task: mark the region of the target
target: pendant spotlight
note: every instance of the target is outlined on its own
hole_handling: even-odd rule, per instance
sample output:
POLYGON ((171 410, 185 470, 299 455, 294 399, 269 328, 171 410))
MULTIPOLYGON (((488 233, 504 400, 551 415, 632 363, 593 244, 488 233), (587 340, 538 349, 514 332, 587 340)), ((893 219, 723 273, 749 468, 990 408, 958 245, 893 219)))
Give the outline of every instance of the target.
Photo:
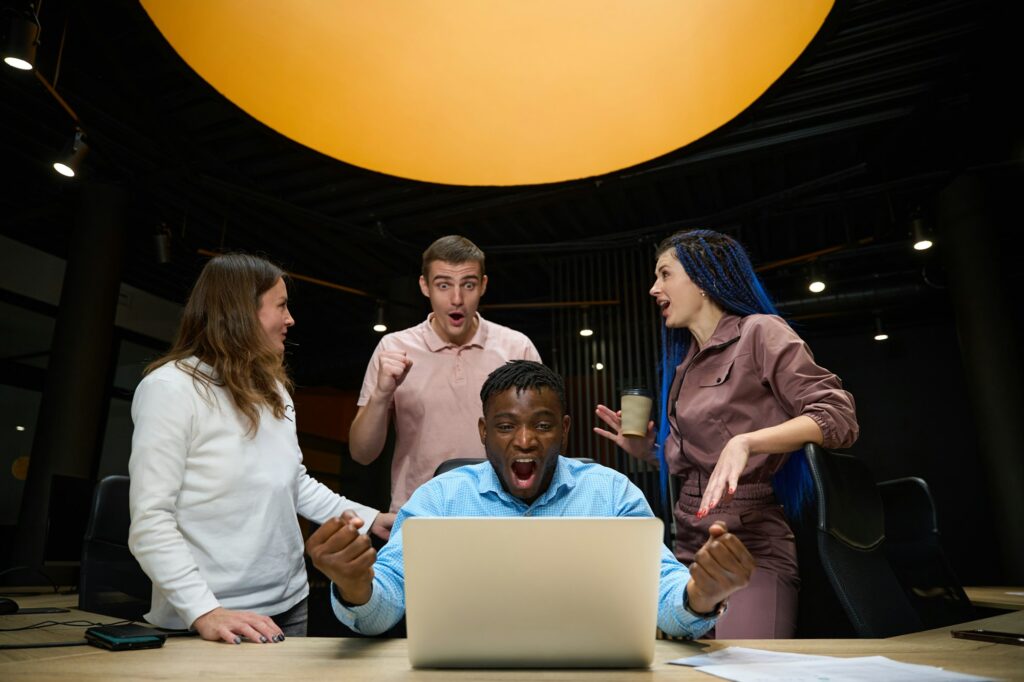
POLYGON ((884 328, 880 317, 875 317, 875 332, 873 338, 874 340, 879 342, 888 340, 889 336, 884 328))
POLYGON ((30 3, 27 10, 20 12, 10 10, 7 25, 6 39, 2 52, 3 61, 11 67, 21 70, 32 70, 34 66, 37 48, 39 43, 40 25, 34 4, 30 3))
POLYGON ((171 260, 171 230, 163 223, 154 235, 154 242, 157 260, 161 264, 168 264, 171 260))
POLYGON ((812 264, 810 268, 808 283, 808 290, 812 293, 818 294, 823 292, 826 288, 826 284, 822 276, 819 268, 816 264, 812 264))
POLYGON ((57 160, 53 164, 53 168, 60 174, 66 177, 75 177, 83 160, 88 152, 88 146, 85 140, 85 134, 79 127, 76 131, 72 140, 61 153, 57 160))
POLYGON ((372 327, 373 331, 380 333, 385 333, 388 329, 385 319, 384 301, 378 301, 376 310, 375 321, 372 327))
POLYGON ((913 249, 919 251, 927 250, 932 247, 934 243, 927 229, 924 224, 924 220, 919 216, 915 216, 911 222, 911 227, 913 243, 913 249))
POLYGON ((589 323, 587 309, 583 307, 581 325, 579 331, 579 335, 583 337, 588 337, 593 336, 594 332, 589 323))

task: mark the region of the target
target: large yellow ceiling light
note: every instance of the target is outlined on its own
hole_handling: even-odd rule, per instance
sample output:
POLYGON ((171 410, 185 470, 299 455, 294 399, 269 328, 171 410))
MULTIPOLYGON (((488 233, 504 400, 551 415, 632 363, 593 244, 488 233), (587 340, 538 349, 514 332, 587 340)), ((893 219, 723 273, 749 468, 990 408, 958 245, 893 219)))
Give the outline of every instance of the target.
POLYGON ((141 0, 151 19, 184 60, 227 98, 260 121, 297 142, 354 165, 406 178, 459 185, 512 185, 554 182, 602 174, 644 162, 689 144, 726 123, 754 102, 803 52, 830 13, 835 0, 579 0, 141 0))

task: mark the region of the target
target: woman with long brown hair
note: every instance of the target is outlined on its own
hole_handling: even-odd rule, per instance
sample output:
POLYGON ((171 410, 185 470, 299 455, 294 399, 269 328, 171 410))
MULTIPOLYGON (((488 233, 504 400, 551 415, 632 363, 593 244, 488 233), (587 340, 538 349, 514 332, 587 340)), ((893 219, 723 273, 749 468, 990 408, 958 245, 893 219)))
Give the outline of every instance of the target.
POLYGON ((177 337, 169 352, 148 366, 131 404, 134 429, 130 462, 131 550, 153 583, 152 607, 145 619, 164 628, 194 628, 205 640, 279 642, 288 634, 305 634, 308 586, 303 555, 303 541, 296 514, 320 524, 352 508, 363 521, 361 533, 370 529, 385 538, 393 518, 340 496, 307 475, 297 441, 292 386, 284 365, 284 341, 294 321, 290 314, 284 272, 267 260, 241 253, 214 257, 203 269, 186 304, 177 337))

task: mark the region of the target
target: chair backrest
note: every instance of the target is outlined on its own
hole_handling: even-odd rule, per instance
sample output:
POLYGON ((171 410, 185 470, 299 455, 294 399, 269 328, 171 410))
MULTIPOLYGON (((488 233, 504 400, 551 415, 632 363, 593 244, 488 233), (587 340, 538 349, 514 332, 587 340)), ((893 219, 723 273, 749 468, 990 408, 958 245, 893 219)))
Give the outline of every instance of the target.
POLYGON ((805 450, 816 490, 818 507, 816 536, 822 566, 857 635, 861 637, 881 638, 922 630, 924 625, 907 599, 885 554, 884 512, 877 486, 865 464, 857 457, 833 452, 809 443, 805 450))
POLYGON ((927 628, 936 628, 972 620, 978 617, 949 562, 941 544, 934 502, 927 484, 922 478, 908 477, 878 483, 878 488, 885 513, 886 554, 908 599, 927 628))
POLYGON ((150 606, 152 586, 150 581, 130 552, 128 546, 130 519, 128 498, 129 480, 128 476, 107 476, 96 485, 83 547, 79 586, 79 610, 139 621, 150 606))
MULTIPOLYGON (((443 462, 436 468, 433 476, 436 477, 442 474, 462 466, 478 464, 487 460, 484 458, 454 458, 443 462)), ((596 461, 590 458, 580 457, 571 459, 586 463, 593 463, 596 461)))

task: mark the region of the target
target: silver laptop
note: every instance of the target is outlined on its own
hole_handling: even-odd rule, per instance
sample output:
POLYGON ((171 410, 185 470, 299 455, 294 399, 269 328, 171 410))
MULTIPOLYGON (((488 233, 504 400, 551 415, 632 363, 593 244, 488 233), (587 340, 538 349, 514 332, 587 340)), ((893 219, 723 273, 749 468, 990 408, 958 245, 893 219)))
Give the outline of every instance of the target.
POLYGON ((645 667, 652 663, 656 636, 659 569, 664 524, 656 518, 411 518, 403 525, 407 612, 406 617, 409 657, 413 667, 645 667))

